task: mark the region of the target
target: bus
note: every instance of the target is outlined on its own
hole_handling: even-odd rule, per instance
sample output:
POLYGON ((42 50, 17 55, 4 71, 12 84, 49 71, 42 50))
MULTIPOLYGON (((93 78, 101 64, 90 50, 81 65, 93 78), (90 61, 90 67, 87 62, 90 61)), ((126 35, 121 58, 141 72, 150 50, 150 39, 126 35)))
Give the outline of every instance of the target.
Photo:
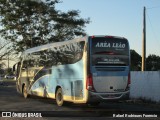
POLYGON ((130 83, 130 53, 129 44, 127 39, 122 37, 102 35, 96 35, 94 36, 87 36, 67 41, 52 43, 28 49, 22 53, 21 60, 13 68, 16 72, 16 85, 17 91, 23 95, 25 99, 30 95, 51 98, 55 99, 57 105, 62 106, 64 102, 83 103, 94 105, 97 105, 101 102, 125 100, 129 99, 130 83))

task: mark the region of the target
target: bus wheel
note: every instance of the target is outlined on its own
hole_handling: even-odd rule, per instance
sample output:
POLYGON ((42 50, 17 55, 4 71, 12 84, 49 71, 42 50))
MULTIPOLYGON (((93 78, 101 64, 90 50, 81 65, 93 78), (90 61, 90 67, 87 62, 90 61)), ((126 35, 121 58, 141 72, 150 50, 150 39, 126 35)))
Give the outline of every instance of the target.
POLYGON ((25 84, 23 87, 23 94, 24 98, 28 98, 27 88, 25 84))
POLYGON ((56 102, 58 106, 62 106, 64 101, 63 102, 63 97, 62 90, 63 89, 59 88, 58 89, 56 92, 56 102))

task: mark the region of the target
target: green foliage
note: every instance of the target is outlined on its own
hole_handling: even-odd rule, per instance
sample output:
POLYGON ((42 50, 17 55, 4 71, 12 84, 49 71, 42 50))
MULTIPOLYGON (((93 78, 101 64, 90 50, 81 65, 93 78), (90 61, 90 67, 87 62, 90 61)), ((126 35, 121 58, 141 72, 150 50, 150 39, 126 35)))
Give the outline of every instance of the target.
POLYGON ((151 54, 153 55, 149 55, 146 60, 146 70, 149 71, 156 71, 160 70, 160 56, 155 55, 151 54))
MULTIPOLYGON (((159 56, 152 54, 153 55, 149 55, 146 59, 146 71, 159 71, 160 69, 160 56, 159 56)), ((134 50, 132 50, 130 51, 131 55, 131 71, 140 71, 141 69, 141 59, 142 59, 140 55, 134 50)))
POLYGON ((134 50, 130 50, 131 58, 131 70, 134 71, 140 71, 141 69, 141 56, 134 50))
POLYGON ((4 60, 6 60, 9 54, 10 55, 12 52, 13 54, 13 48, 11 46, 11 42, 6 41, 2 39, 0 39, 0 63, 4 60))
POLYGON ((13 42, 13 46, 14 48, 17 52, 21 52, 26 49, 48 43, 53 42, 63 41, 72 39, 77 36, 84 36, 85 34, 85 29, 84 31, 85 24, 89 24, 89 19, 84 19, 79 17, 79 12, 78 10, 74 10, 66 12, 59 11, 55 9, 55 5, 61 1, 57 0, 46 0, 47 2, 46 3, 40 2, 38 2, 34 0, 0 0, 0 17, 1 15, 0 24, 4 27, 0 31, 2 37, 7 40, 13 42))

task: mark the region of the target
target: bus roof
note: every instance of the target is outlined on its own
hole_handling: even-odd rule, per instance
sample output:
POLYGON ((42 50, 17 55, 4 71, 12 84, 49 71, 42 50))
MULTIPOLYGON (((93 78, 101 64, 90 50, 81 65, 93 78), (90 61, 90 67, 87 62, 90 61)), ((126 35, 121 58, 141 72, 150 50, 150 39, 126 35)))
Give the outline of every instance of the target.
POLYGON ((85 41, 88 37, 110 37, 122 39, 126 39, 127 40, 126 38, 122 37, 115 36, 105 35, 94 35, 92 36, 87 36, 79 38, 76 38, 72 40, 65 41, 52 43, 47 44, 36 47, 31 48, 24 51, 24 55, 25 54, 36 52, 45 50, 50 48, 57 47, 64 45, 70 44, 73 43, 81 41, 85 41))
POLYGON ((50 48, 57 47, 64 45, 70 44, 71 43, 75 43, 81 41, 85 41, 87 37, 86 35, 86 37, 78 38, 76 38, 72 40, 65 41, 52 43, 47 44, 36 47, 31 48, 24 51, 24 54, 36 52, 45 50, 50 48))
POLYGON ((91 35, 93 36, 88 36, 94 38, 100 37, 113 38, 121 39, 125 39, 128 40, 124 37, 117 36, 107 35, 91 35))

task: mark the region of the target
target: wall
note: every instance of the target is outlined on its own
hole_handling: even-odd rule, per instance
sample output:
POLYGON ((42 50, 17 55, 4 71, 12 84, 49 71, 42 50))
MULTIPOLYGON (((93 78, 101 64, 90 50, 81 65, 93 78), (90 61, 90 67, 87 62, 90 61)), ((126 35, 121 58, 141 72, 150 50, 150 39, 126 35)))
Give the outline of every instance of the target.
POLYGON ((144 72, 138 71, 134 72, 131 72, 131 82, 130 97, 133 99, 144 98, 142 99, 149 100, 157 102, 160 102, 160 71, 146 71, 144 72))

